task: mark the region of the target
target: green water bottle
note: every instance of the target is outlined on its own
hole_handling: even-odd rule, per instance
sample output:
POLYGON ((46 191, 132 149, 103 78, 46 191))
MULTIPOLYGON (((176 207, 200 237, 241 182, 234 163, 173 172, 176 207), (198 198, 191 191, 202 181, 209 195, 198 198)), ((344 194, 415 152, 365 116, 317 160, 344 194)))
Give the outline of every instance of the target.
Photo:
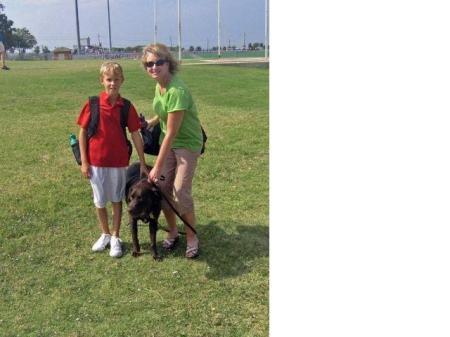
POLYGON ((77 161, 78 165, 81 165, 81 157, 79 145, 79 141, 77 139, 75 134, 71 133, 69 137, 69 142, 76 161, 77 161))

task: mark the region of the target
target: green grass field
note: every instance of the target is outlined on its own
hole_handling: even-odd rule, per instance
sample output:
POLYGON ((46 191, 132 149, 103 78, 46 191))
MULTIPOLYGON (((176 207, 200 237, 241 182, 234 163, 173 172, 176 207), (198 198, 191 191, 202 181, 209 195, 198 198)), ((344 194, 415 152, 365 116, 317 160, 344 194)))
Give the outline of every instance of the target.
MULTIPOLYGON (((65 336, 69 337, 170 336, 268 336, 269 242, 268 211, 269 198, 268 169, 269 157, 268 68, 247 66, 186 66, 181 68, 180 77, 188 84, 196 101, 203 125, 209 137, 205 154, 199 163, 194 185, 201 253, 199 260, 191 261, 184 258, 185 241, 183 236, 180 246, 170 254, 162 251, 163 230, 158 232, 158 247, 165 257, 162 262, 154 262, 149 252, 148 228, 138 227, 144 255, 134 259, 130 253, 131 238, 127 214, 123 217, 121 234, 125 247, 125 255, 120 259, 112 259, 107 252, 94 254, 89 250, 99 234, 88 181, 82 178, 68 144, 69 132, 79 132, 75 122, 84 101, 101 90, 98 80, 99 60, 88 61, 10 61, 11 70, 0 72, 0 104, 1 108, 0 159, 1 180, 0 193, 0 336, 65 336)), ((138 111, 150 116, 155 83, 145 74, 137 60, 120 61, 124 68, 125 80, 121 93, 134 103, 138 111)), ((151 165, 154 158, 148 155, 147 160, 151 165)))

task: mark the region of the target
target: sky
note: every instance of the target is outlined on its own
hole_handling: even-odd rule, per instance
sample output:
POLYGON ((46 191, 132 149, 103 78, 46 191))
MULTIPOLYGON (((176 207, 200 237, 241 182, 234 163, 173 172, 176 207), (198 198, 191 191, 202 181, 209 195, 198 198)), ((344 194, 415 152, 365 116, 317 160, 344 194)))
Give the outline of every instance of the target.
MULTIPOLYGON (((154 1, 156 1, 157 15, 157 40, 168 45, 178 45, 177 0, 110 0, 111 32, 112 47, 121 47, 143 45, 154 42, 154 1)), ((77 44, 76 22, 75 15, 75 0, 0 0, 5 6, 5 13, 14 23, 14 28, 21 28, 26 27, 36 38, 39 46, 46 46, 51 49, 62 46, 70 48, 77 44)), ((265 0, 221 0, 221 45, 226 46, 230 45, 239 47, 250 42, 265 42, 265 0)), ((182 47, 199 46, 203 48, 217 46, 217 0, 181 0, 182 47)), ((104 47, 109 47, 107 0, 78 0, 79 21, 81 38, 91 37, 91 44, 98 44, 99 39, 104 47)))

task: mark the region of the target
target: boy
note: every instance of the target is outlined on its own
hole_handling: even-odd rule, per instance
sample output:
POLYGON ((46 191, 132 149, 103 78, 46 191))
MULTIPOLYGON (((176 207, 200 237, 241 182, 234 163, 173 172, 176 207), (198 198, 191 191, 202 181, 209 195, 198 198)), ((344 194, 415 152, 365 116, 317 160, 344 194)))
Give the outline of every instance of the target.
MULTIPOLYGON (((83 176, 89 179, 93 190, 93 197, 99 224, 102 234, 92 247, 92 251, 96 252, 103 251, 110 244, 110 257, 120 257, 122 253, 121 241, 119 235, 122 212, 122 204, 126 182, 126 168, 129 164, 128 149, 120 122, 121 108, 124 103, 119 91, 124 79, 122 68, 117 62, 105 62, 100 69, 100 81, 105 90, 99 95, 99 122, 95 133, 87 142, 87 130, 90 118, 90 112, 89 101, 85 104, 79 116, 77 123, 80 127, 79 137, 81 157, 81 171, 83 176), (112 202, 112 231, 110 232, 106 207, 108 201, 112 202)), ((140 127, 139 119, 134 106, 130 104, 127 126, 139 157, 141 173, 149 175, 145 163, 142 140, 138 131, 140 127)))

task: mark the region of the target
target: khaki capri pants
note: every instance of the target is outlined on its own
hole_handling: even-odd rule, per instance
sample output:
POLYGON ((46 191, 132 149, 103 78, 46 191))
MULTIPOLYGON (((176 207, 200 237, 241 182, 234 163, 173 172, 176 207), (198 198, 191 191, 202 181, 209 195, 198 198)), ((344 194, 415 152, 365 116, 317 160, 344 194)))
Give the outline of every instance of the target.
MULTIPOLYGON (((192 184, 197 163, 200 153, 191 151, 187 149, 179 148, 181 149, 171 149, 166 159, 161 174, 166 178, 163 180, 159 180, 158 184, 163 193, 169 198, 176 202, 175 206, 178 212, 182 215, 194 211, 194 204, 192 196, 192 184)), ((162 203, 162 209, 172 209, 163 198, 162 203)))

